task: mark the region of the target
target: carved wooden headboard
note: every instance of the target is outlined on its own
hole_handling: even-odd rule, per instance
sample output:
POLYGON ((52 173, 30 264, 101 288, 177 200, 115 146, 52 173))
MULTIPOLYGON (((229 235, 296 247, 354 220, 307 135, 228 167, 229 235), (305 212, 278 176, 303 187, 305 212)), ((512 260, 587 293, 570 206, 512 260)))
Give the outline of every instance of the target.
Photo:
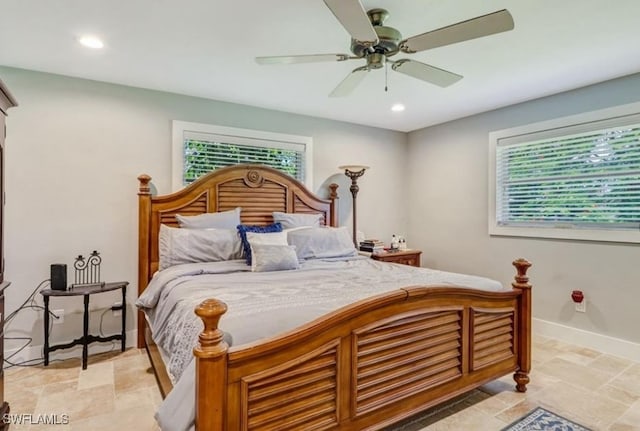
POLYGON ((144 174, 137 177, 140 183, 139 194, 139 294, 143 291, 154 272, 158 269, 159 256, 158 249, 158 239, 160 224, 178 227, 175 214, 192 215, 230 210, 238 207, 242 207, 241 222, 248 224, 269 224, 273 222, 272 212, 276 211, 292 213, 323 213, 323 224, 337 227, 337 184, 330 185, 330 199, 319 198, 298 181, 278 170, 261 165, 242 164, 219 169, 203 177, 181 190, 172 194, 160 196, 151 196, 149 183, 152 178, 144 174))

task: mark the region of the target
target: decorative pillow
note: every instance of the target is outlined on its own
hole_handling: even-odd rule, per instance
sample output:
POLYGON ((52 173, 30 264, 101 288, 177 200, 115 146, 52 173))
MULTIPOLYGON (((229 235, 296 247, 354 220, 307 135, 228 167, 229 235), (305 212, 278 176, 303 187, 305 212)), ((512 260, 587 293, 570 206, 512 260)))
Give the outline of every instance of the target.
POLYGON ((322 218, 322 214, 299 214, 293 213, 273 212, 273 216, 274 222, 278 222, 282 224, 283 229, 286 229, 302 227, 320 227, 320 221, 322 218))
POLYGON ((177 214, 175 216, 181 228, 198 229, 206 229, 210 228, 223 229, 235 229, 237 225, 241 223, 240 218, 241 208, 238 207, 233 210, 211 213, 207 213, 194 216, 185 216, 177 214))
POLYGON ((247 239, 250 245, 251 246, 255 244, 280 245, 288 245, 287 240, 287 232, 283 230, 279 232, 267 232, 263 233, 255 232, 246 232, 247 239))
POLYGON ((351 237, 346 227, 333 228, 331 227, 321 227, 295 230, 287 232, 288 238, 288 244, 296 247, 296 251, 299 259, 327 258, 355 256, 358 253, 354 245, 351 237))
POLYGON ((174 228, 161 224, 159 235, 159 269, 162 270, 174 265, 186 263, 223 261, 241 258, 241 243, 235 230, 225 229, 188 229, 174 228))
MULTIPOLYGON (((244 253, 244 256, 248 265, 251 265, 251 250, 250 245, 247 238, 247 233, 269 233, 282 232, 282 227, 280 223, 273 223, 275 224, 260 226, 262 225, 247 225, 237 224, 237 230, 240 236, 244 253)), ((285 242, 286 245, 286 239, 285 242)))
MULTIPOLYGON (((284 245, 260 244, 250 241, 252 258, 251 271, 256 272, 290 270, 299 268, 299 261, 294 246, 284 245)), ((272 234, 256 234, 259 235, 274 235, 272 234)))

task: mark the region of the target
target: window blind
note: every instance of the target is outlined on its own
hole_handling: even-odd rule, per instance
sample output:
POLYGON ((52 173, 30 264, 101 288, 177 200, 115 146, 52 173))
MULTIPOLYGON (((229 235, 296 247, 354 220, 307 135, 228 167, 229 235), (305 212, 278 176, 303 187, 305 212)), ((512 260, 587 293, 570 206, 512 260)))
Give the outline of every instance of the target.
POLYGON ((640 225, 640 123, 583 132, 559 137, 547 137, 535 141, 498 144, 496 148, 496 220, 499 226, 574 228, 638 229, 640 225))
POLYGON ((222 167, 243 163, 251 163, 262 164, 279 170, 304 183, 305 178, 305 144, 300 143, 263 140, 244 137, 219 135, 204 133, 186 132, 184 136, 184 161, 183 184, 189 184, 201 176, 222 167))

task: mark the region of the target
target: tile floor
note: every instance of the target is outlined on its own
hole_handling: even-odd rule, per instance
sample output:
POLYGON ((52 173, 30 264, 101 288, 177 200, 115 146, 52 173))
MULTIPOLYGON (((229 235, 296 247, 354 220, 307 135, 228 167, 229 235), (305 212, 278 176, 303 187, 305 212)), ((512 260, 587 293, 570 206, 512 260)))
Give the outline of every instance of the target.
MULTIPOLYGON (((545 407, 594 430, 627 431, 640 430, 640 363, 620 358, 546 338, 534 337, 533 366, 528 393, 522 394, 513 391, 513 382, 510 376, 494 381, 443 406, 437 407, 418 418, 410 419, 391 429, 406 431, 439 431, 444 430, 489 431, 501 429, 537 406, 545 407)), ((67 425, 12 425, 10 430, 134 430, 139 431, 158 430, 152 415, 161 399, 144 350, 130 349, 123 353, 113 353, 90 356, 88 370, 82 371, 79 360, 75 359, 54 363, 48 367, 10 368, 5 375, 5 397, 10 403, 12 413, 67 413, 70 421, 67 425)))

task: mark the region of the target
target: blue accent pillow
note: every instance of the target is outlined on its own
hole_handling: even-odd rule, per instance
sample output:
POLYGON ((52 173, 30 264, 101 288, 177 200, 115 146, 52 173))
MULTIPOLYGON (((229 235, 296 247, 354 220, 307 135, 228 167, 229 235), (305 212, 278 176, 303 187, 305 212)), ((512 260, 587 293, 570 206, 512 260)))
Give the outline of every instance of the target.
POLYGON ((270 225, 245 225, 241 224, 236 227, 240 236, 245 257, 247 265, 251 265, 252 262, 251 257, 251 247, 249 242, 247 238, 247 232, 262 233, 269 233, 282 232, 282 225, 279 223, 274 223, 270 225))

